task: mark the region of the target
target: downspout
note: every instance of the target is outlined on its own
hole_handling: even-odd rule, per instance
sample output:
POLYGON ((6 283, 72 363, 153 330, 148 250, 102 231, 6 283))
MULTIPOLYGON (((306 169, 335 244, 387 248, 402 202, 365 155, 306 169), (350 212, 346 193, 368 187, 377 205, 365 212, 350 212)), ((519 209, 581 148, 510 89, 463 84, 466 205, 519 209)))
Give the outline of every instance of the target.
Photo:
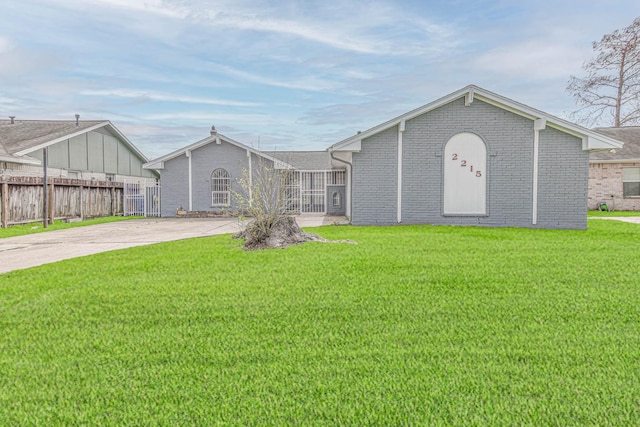
POLYGON ((541 118, 534 121, 534 136, 533 159, 533 167, 532 210, 532 225, 537 225, 538 209, 538 186, 539 164, 539 131, 546 129, 546 119, 541 118))
POLYGON ((192 205, 193 201, 192 186, 192 154, 190 150, 186 150, 185 154, 188 159, 188 187, 189 207, 188 211, 192 211, 193 209, 192 205))
POLYGON ((352 163, 349 162, 338 158, 333 155, 333 151, 330 147, 329 152, 331 159, 332 159, 345 164, 348 165, 349 175, 348 179, 349 189, 349 202, 347 206, 348 206, 347 216, 349 216, 349 220, 351 223, 351 217, 352 193, 353 195, 352 188, 352 163))
POLYGON ((407 123, 403 120, 399 123, 398 132, 398 163, 397 170, 398 168, 397 195, 397 222, 400 223, 402 222, 402 177, 403 155, 403 133, 405 130, 405 123, 407 123))
POLYGON ((249 196, 250 204, 252 204, 252 200, 253 200, 252 196, 253 182, 252 161, 251 151, 247 150, 248 163, 249 169, 249 196))

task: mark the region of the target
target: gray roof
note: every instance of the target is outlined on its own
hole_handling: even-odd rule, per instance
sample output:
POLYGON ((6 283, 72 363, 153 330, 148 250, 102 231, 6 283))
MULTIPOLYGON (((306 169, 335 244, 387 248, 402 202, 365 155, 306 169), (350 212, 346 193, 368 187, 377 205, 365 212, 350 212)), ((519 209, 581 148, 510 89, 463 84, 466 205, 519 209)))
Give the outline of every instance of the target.
POLYGON ((0 144, 9 154, 13 154, 37 147, 48 142, 80 132, 92 127, 105 123, 105 121, 79 121, 77 127, 75 120, 63 121, 23 120, 16 120, 14 124, 10 124, 10 120, 0 120, 0 144))
POLYGON ((597 132, 623 142, 625 147, 607 151, 595 152, 590 154, 590 160, 592 163, 602 161, 606 162, 623 161, 640 161, 640 126, 631 126, 627 127, 621 127, 599 128, 593 129, 597 132))
POLYGON ((100 128, 105 128, 124 142, 135 153, 144 161, 148 160, 109 120, 83 120, 76 122, 76 120, 15 120, 13 124, 7 119, 0 121, 0 161, 7 161, 19 163, 31 163, 40 164, 40 161, 27 155, 40 149, 88 132, 100 128))
POLYGON ((274 157, 292 166, 298 170, 329 170, 333 169, 330 153, 325 151, 262 151, 268 155, 274 157))

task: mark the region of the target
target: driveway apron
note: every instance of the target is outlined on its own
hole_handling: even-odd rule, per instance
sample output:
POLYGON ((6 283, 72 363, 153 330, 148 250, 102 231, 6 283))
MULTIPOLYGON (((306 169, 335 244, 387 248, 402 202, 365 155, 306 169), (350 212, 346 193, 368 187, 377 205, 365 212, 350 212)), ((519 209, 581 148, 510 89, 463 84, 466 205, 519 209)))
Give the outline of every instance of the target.
MULTIPOLYGON (((149 218, 124 221, 45 232, 28 235, 0 239, 0 274, 63 260, 107 251, 183 239, 233 233, 240 230, 241 225, 236 218, 183 219, 170 218, 149 218)), ((345 222, 343 217, 311 216, 302 215, 296 218, 301 227, 310 227, 341 222, 345 222)))

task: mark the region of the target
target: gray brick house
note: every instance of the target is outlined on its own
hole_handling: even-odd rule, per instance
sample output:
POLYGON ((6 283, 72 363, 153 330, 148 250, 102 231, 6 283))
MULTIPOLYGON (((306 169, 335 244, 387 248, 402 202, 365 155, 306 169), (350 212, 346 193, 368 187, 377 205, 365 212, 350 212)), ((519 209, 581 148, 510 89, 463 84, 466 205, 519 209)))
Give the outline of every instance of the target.
POLYGON ((145 168, 159 170, 162 189, 161 215, 168 217, 176 216, 178 211, 184 210, 195 216, 206 216, 211 213, 237 210, 236 202, 232 196, 232 192, 242 192, 239 181, 249 175, 254 176, 257 169, 263 167, 287 171, 288 182, 286 188, 289 207, 291 212, 345 215, 345 167, 332 168, 329 152, 320 152, 260 151, 220 134, 212 127, 210 136, 145 164, 145 168))
POLYGON ((586 229, 589 153, 598 150, 619 149, 623 144, 612 137, 584 128, 483 89, 472 85, 337 143, 328 149, 332 156, 348 164, 348 191, 350 195, 347 210, 353 224, 439 224, 511 227, 586 229))
POLYGON ((595 131, 624 142, 624 147, 610 150, 591 153, 590 157, 588 203, 589 209, 597 209, 600 204, 605 203, 609 209, 632 211, 640 211, 640 126, 596 128, 595 131))
POLYGON ((163 216, 174 216, 178 207, 194 211, 207 211, 234 208, 227 195, 218 195, 217 191, 232 189, 235 178, 261 160, 273 163, 274 167, 296 171, 297 178, 289 188, 292 210, 303 213, 346 214, 354 225, 433 224, 582 229, 586 228, 587 195, 590 151, 618 149, 624 145, 613 137, 584 128, 483 89, 472 85, 332 145, 324 152, 261 152, 212 131, 212 136, 148 163, 144 167, 159 170, 161 175, 163 216))

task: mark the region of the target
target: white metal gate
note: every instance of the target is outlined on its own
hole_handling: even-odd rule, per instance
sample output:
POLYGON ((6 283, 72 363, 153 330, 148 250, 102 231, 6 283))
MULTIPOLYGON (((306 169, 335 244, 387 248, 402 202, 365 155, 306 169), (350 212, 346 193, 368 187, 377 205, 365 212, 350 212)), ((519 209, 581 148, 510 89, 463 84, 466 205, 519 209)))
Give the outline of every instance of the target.
POLYGON ((159 184, 151 185, 147 185, 144 183, 127 183, 125 180, 123 190, 123 216, 145 216, 160 217, 160 193, 161 189, 159 184))
POLYGON ((319 172, 301 172, 301 205, 302 213, 325 213, 325 171, 319 172))

